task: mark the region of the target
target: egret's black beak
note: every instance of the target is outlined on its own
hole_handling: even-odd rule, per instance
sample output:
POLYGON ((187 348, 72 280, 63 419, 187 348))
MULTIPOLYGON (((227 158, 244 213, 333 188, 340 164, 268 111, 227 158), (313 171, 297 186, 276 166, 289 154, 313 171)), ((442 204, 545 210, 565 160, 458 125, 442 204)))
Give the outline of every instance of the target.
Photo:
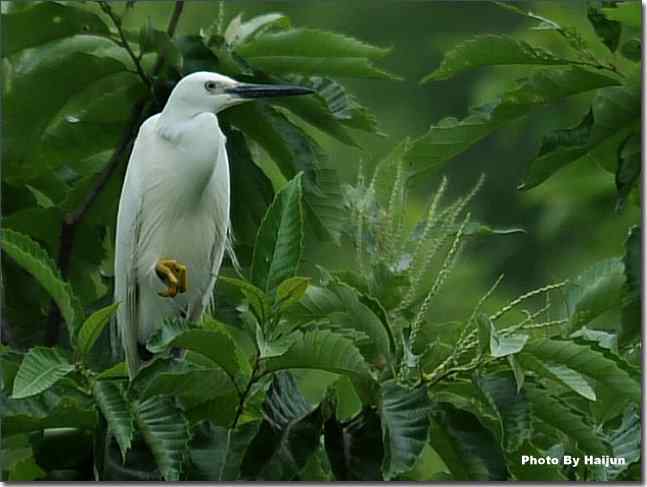
POLYGON ((290 96, 313 94, 315 91, 305 87, 293 85, 279 85, 249 84, 241 83, 224 91, 228 94, 232 94, 244 99, 290 96))

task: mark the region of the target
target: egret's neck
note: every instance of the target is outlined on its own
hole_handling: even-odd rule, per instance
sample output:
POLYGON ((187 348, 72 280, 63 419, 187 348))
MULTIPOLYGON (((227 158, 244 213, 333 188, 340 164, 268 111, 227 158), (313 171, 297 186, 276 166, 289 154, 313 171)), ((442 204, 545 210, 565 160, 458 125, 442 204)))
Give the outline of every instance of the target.
POLYGON ((177 141, 185 131, 194 128, 196 118, 203 114, 211 114, 203 110, 199 110, 189 106, 169 103, 168 102, 160 115, 158 122, 157 128, 161 136, 166 139, 172 141, 177 141))

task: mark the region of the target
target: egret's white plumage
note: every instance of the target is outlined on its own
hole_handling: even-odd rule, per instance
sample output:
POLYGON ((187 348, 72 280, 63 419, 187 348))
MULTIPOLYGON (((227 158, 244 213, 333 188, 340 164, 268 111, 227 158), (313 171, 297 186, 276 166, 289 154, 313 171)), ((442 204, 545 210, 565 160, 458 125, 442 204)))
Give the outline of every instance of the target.
POLYGON ((140 364, 138 344, 145 344, 166 317, 183 317, 197 321, 211 301, 215 281, 229 240, 230 230, 229 210, 230 202, 229 166, 225 145, 226 139, 220 128, 216 112, 253 97, 305 94, 307 90, 294 87, 278 87, 243 84, 217 73, 199 72, 185 77, 175 87, 163 111, 147 119, 142 125, 134 144, 122 190, 117 221, 115 267, 115 301, 121 303, 117 313, 117 326, 131 377, 135 374, 140 364), (188 291, 173 298, 159 296, 166 287, 156 273, 156 265, 162 259, 174 259, 187 267, 188 291))

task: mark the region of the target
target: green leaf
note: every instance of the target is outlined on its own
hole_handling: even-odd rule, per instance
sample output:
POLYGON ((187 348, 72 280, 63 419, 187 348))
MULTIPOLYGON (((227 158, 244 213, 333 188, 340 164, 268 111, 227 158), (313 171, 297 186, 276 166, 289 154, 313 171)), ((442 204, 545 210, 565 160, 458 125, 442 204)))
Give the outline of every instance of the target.
POLYGON ((504 375, 490 375, 476 378, 475 382, 495 412, 500 425, 499 434, 500 444, 504 451, 512 453, 518 452, 524 442, 530 440, 531 433, 529 404, 524 391, 518 391, 514 377, 510 374, 504 375))
POLYGON ((490 353, 492 357, 499 358, 519 353, 527 343, 529 336, 524 334, 511 334, 503 335, 499 334, 492 323, 490 334, 490 353))
POLYGON ((188 424, 183 412, 178 408, 172 398, 165 396, 155 396, 137 404, 135 411, 135 421, 154 457, 164 480, 169 481, 179 481, 181 475, 186 454, 187 454, 190 435, 188 424))
POLYGON ((526 369, 531 370, 539 374, 543 377, 549 377, 561 383, 583 397, 591 401, 596 401, 597 395, 588 380, 581 374, 566 366, 550 362, 544 362, 528 356, 524 356, 520 361, 526 369))
POLYGON ((187 324, 177 321, 166 321, 158 331, 149 341, 146 348, 154 354, 172 347, 187 349, 201 354, 210 359, 219 366, 233 379, 241 373, 248 373, 249 365, 241 361, 242 355, 230 335, 223 330, 215 328, 203 329, 189 328, 187 324))
POLYGON ((232 129, 224 131, 227 138, 227 154, 232 161, 237 161, 230 166, 231 178, 231 218, 234 234, 238 244, 243 243, 251 248, 253 246, 258 229, 269 205, 271 204, 274 194, 271 181, 261 169, 255 163, 243 134, 239 130, 232 129))
POLYGON ((177 370, 162 371, 157 374, 146 385, 138 397, 144 399, 158 395, 164 395, 177 397, 187 409, 210 400, 236 393, 236 388, 230 377, 221 369, 213 366, 209 368, 199 369, 189 368, 177 370))
POLYGON ((129 405, 121 385, 111 381, 96 381, 94 388, 94 396, 101 411, 106 419, 110 432, 115 438, 119 446, 124 463, 127 455, 126 454, 130 448, 134 432, 134 424, 129 405))
POLYGON ((389 55, 390 49, 380 48, 341 34, 312 29, 292 29, 286 31, 267 33, 252 41, 245 43, 237 48, 237 52, 244 57, 269 56, 296 56, 319 57, 347 57, 377 59, 389 55))
POLYGON ((413 390, 407 389, 391 381, 382 385, 383 399, 380 410, 384 449, 383 471, 385 480, 391 480, 399 475, 412 469, 420 456, 427 441, 430 425, 429 415, 431 408, 428 393, 425 387, 420 387, 413 390))
POLYGON ((302 176, 297 174, 282 190, 278 192, 261 223, 256 240, 252 263, 251 278, 252 282, 265 291, 273 289, 283 281, 295 275, 300 262, 303 246, 303 216, 301 203, 302 193, 302 176))
POLYGON ((244 280, 223 276, 219 276, 219 281, 237 288, 245 297, 257 316, 261 318, 269 316, 271 303, 265 292, 252 284, 244 280))
POLYGON ((491 332, 493 328, 493 323, 486 314, 482 313, 477 317, 478 334, 479 346, 479 352, 481 355, 484 354, 490 350, 491 342, 491 332))
MULTIPOLYGON (((118 73, 126 73, 127 67, 123 62, 105 55, 95 55, 82 51, 96 52, 107 46, 116 48, 110 40, 88 36, 77 36, 78 38, 70 39, 23 51, 12 57, 10 74, 6 78, 6 83, 10 83, 10 88, 3 99, 4 120, 8 123, 4 135, 7 144, 2 147, 4 177, 9 180, 20 183, 61 167, 68 160, 59 157, 50 159, 47 149, 45 132, 50 124, 71 100, 75 96, 83 96, 85 89, 118 73), (47 79, 52 89, 42 90, 42 79, 47 79)), ((92 138, 81 140, 83 146, 94 143, 92 138)), ((100 131, 94 131, 96 135, 104 139, 100 131)), ((78 147, 72 146, 67 148, 76 151, 78 147)))
POLYGON ((328 324, 335 329, 339 327, 354 329, 370 338, 368 343, 359 345, 360 351, 372 362, 383 360, 390 362, 395 347, 390 328, 375 314, 373 310, 361 302, 359 294, 351 287, 342 283, 338 283, 323 287, 311 286, 302 300, 291 307, 287 314, 292 321, 302 326, 309 323, 320 323, 324 327, 328 324))
POLYGON ((52 428, 71 428, 92 430, 96 428, 97 422, 96 408, 93 401, 75 388, 63 387, 63 380, 38 395, 22 399, 10 399, 4 394, 0 394, 0 409, 2 413, 2 435, 7 436, 52 428))
POLYGON ((462 42, 446 52, 439 68, 422 79, 421 83, 432 81, 448 79, 463 71, 485 66, 510 65, 565 65, 571 63, 566 59, 561 58, 542 48, 534 46, 527 42, 504 35, 485 34, 462 42))
POLYGON ((604 44, 611 52, 615 52, 619 43, 622 31, 622 27, 620 23, 610 19, 605 15, 603 10, 590 5, 587 10, 587 16, 594 29, 596 34, 604 44))
POLYGON ((298 332, 294 343, 286 353, 281 356, 268 359, 265 363, 267 371, 275 371, 285 369, 320 369, 362 380, 369 381, 373 380, 367 364, 351 340, 326 330, 319 331, 298 332))
POLYGON ((259 15, 254 17, 245 22, 241 22, 236 30, 235 35, 229 40, 225 34, 227 41, 234 45, 241 44, 254 39, 262 35, 266 32, 272 30, 283 30, 290 27, 290 19, 286 16, 280 13, 267 13, 269 14, 259 15))
POLYGON ((618 479, 619 475, 626 471, 632 463, 640 462, 641 456, 641 421, 640 416, 635 410, 631 409, 625 413, 621 424, 617 429, 613 430, 609 436, 609 440, 614 458, 625 458, 625 465, 609 465, 609 476, 610 480, 614 480, 618 479))
POLYGON ((248 480, 291 480, 302 471, 311 455, 318 449, 323 423, 323 417, 319 407, 313 409, 302 396, 293 377, 286 371, 275 376, 263 406, 264 420, 256 436, 249 445, 241 469, 242 477, 248 480))
POLYGON ((235 47, 236 53, 257 68, 276 74, 289 73, 359 77, 368 77, 390 79, 398 79, 395 76, 374 66, 370 61, 387 55, 391 50, 379 48, 340 34, 311 29, 291 29, 283 31, 265 34, 235 47))
MULTIPOLYGON (((5 228, 0 232, 0 248, 19 265, 32 275, 36 280, 50 295, 56 303, 68 326, 68 330, 73 331, 75 321, 81 318, 80 304, 74 295, 70 285, 64 281, 57 269, 55 264, 45 250, 37 243, 27 236, 5 228)), ((75 336, 71 332, 69 336, 75 336)))
POLYGON ((630 27, 639 28, 641 27, 642 12, 641 9, 641 3, 633 1, 624 1, 613 4, 613 7, 603 8, 602 11, 608 20, 617 21, 623 23, 630 27))
POLYGON ((624 306, 622 312, 622 319, 618 336, 618 344, 621 348, 640 338, 641 324, 641 293, 642 271, 641 259, 642 255, 641 236, 641 226, 635 226, 631 228, 625 244, 624 267, 625 276, 624 293, 624 306))
POLYGON ((345 128, 351 128, 381 135, 374 115, 361 105, 357 101, 341 84, 328 78, 293 76, 294 83, 312 88, 317 93, 306 97, 290 97, 282 99, 277 99, 276 104, 286 108, 306 122, 340 141, 345 144, 358 147, 358 143, 345 128))
POLYGON ((519 189, 528 190, 540 184, 560 169, 580 159, 611 140, 620 132, 634 126, 639 126, 640 120, 640 83, 636 81, 637 74, 632 74, 622 86, 611 86, 598 90, 594 99, 590 110, 579 125, 573 128, 557 130, 545 138, 537 158, 531 162, 527 175, 519 189))
POLYGON ((616 205, 616 210, 621 212, 624 207, 625 201, 631 192, 639 182, 641 170, 641 141, 639 135, 630 135, 620 146, 618 156, 618 165, 616 171, 615 179, 618 195, 616 205))
POLYGON ((614 258, 597 263, 585 272, 573 280, 567 291, 566 301, 569 313, 569 330, 574 331, 611 309, 620 305, 623 285, 625 280, 623 263, 620 259, 614 258))
POLYGON ((620 51, 623 56, 628 60, 636 62, 640 62, 642 58, 641 40, 637 38, 631 39, 622 44, 620 51))
POLYGON ((278 287, 276 292, 277 294, 277 302, 281 304, 282 307, 286 307, 299 301, 303 298, 308 288, 311 279, 307 277, 302 277, 296 276, 283 281, 278 287))
POLYGON ((67 360, 58 350, 49 348, 39 347, 33 347, 25 356, 22 362, 14 380, 12 398, 15 399, 21 399, 36 395, 50 388, 69 373, 74 370, 74 365, 70 364, 67 360))
POLYGON ((100 17, 90 12, 71 5, 65 5, 55 2, 35 2, 29 8, 17 12, 2 15, 2 56, 6 57, 20 50, 29 48, 78 34, 89 35, 108 35, 109 31, 107 27, 100 17), (34 24, 40 27, 37 29, 33 29, 34 24))
POLYGON ((303 130, 295 125, 280 111, 260 102, 243 106, 224 112, 223 116, 261 146, 277 165, 285 178, 290 180, 302 171, 303 206, 307 224, 311 225, 319 238, 339 241, 342 227, 346 222, 341 191, 335 171, 324 165, 325 156, 318 143, 303 130))
POLYGON ((247 449, 258 430, 259 422, 251 422, 241 425, 235 429, 229 429, 215 425, 210 422, 205 422, 197 426, 191 445, 190 452, 192 467, 190 476, 191 480, 199 480, 212 482, 225 481, 234 481, 239 480, 242 461, 247 449))
POLYGON ((84 356, 90 352, 94 344, 100 335, 104 328, 108 323, 116 311, 120 303, 113 303, 113 304, 105 307, 97 311, 87 318, 81 327, 78 334, 77 341, 77 345, 79 353, 84 356))
POLYGON ((434 409, 431 429, 429 439, 432 447, 440 456, 449 469, 455 480, 472 482, 480 480, 505 480, 507 476, 505 460, 503 454, 494 437, 472 413, 457 408, 447 403, 441 403, 434 409))
POLYGON ((495 130, 539 107, 557 102, 567 97, 607 86, 619 85, 619 81, 614 77, 580 68, 572 67, 547 69, 533 72, 527 79, 519 81, 517 87, 504 93, 493 103, 476 108, 464 119, 446 118, 431 127, 427 133, 413 142, 405 157, 411 171, 415 173, 437 167, 460 154, 495 130))
MULTIPOLYGON (((616 393, 618 401, 625 398, 635 402, 640 401, 641 391, 640 384, 617 362, 608 356, 585 345, 580 345, 570 341, 545 339, 530 341, 519 356, 519 360, 526 367, 531 368, 536 363, 532 361, 525 362, 524 358, 529 355, 542 362, 555 366, 565 367, 571 369, 598 384, 616 393)), ((564 369, 556 368, 555 372, 560 373, 560 377, 564 375, 564 369)), ((566 385, 573 383, 574 378, 570 377, 566 385)))
POLYGON ((555 428, 565 433, 567 437, 573 439, 582 453, 589 455, 604 455, 609 453, 608 445, 596 434, 592 424, 588 424, 584 416, 578 413, 556 398, 550 395, 549 391, 527 384, 526 393, 530 401, 533 418, 537 418, 555 428))
POLYGON ((331 416, 324 425, 324 440, 326 451, 332 470, 337 481, 382 481, 382 465, 384 453, 380 418, 375 410, 366 408, 347 422, 339 422, 335 416, 331 416))
POLYGON ((127 379, 128 377, 128 373, 127 366, 125 362, 119 362, 113 366, 103 371, 97 375, 96 380, 104 380, 127 379))

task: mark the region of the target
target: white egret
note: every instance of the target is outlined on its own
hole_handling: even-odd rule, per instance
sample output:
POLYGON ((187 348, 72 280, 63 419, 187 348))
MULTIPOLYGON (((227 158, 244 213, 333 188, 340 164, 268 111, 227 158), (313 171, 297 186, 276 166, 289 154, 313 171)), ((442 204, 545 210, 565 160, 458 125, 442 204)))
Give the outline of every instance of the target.
POLYGON ((184 77, 174 88, 162 112, 147 119, 141 126, 132 150, 120 199, 117 222, 115 262, 115 301, 121 303, 117 315, 117 328, 125 354, 130 376, 134 376, 141 364, 140 349, 165 319, 175 316, 197 321, 211 302, 215 281, 226 249, 230 251, 230 185, 226 138, 220 128, 216 114, 227 108, 255 98, 309 94, 313 91, 299 86, 246 84, 213 72, 197 72, 184 77))

